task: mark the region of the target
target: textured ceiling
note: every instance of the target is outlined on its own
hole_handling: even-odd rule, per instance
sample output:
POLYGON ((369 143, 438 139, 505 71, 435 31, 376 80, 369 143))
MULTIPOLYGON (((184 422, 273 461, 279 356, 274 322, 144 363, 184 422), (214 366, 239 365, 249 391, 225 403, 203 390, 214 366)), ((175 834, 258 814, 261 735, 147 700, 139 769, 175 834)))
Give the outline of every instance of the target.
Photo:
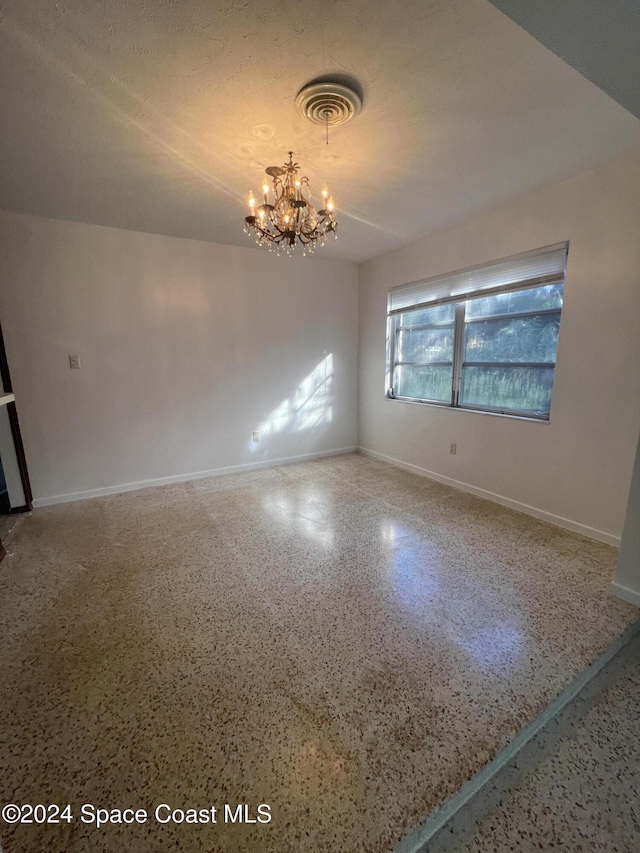
POLYGON ((337 203, 341 239, 322 250, 324 255, 360 261, 541 186, 589 170, 640 145, 640 122, 484 0, 362 0, 205 2, 197 0, 0 0, 0 105, 4 122, 0 142, 0 207, 15 211, 252 247, 242 228, 247 190, 259 190, 265 166, 282 163, 292 148, 317 192, 326 179, 337 203), (292 102, 301 85, 328 72, 356 77, 364 90, 364 109, 356 120, 331 132, 328 147, 321 128, 296 115, 292 102))

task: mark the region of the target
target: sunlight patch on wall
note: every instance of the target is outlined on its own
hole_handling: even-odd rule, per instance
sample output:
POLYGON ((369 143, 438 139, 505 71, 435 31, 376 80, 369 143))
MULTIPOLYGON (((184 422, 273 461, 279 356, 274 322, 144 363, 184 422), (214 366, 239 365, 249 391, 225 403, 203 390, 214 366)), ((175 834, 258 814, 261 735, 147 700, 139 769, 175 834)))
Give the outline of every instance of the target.
MULTIPOLYGON (((331 389, 333 378, 333 356, 330 352, 299 384, 291 396, 278 405, 257 428, 261 441, 272 435, 285 433, 290 434, 318 427, 332 422, 331 389)), ((258 443, 250 443, 250 452, 255 452, 260 448, 258 443)))

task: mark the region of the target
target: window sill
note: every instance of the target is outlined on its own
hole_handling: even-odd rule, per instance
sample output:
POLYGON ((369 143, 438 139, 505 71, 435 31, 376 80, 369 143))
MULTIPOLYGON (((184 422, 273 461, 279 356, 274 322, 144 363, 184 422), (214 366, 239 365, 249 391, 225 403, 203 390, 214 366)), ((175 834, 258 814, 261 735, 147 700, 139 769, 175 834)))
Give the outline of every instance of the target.
POLYGON ((449 405, 445 403, 440 403, 400 397, 389 397, 385 395, 385 401, 392 403, 403 403, 411 405, 425 406, 436 409, 444 410, 452 412, 462 412, 473 415, 479 415, 523 421, 540 424, 549 425, 550 419, 539 418, 525 415, 490 411, 489 410, 477 409, 449 405))

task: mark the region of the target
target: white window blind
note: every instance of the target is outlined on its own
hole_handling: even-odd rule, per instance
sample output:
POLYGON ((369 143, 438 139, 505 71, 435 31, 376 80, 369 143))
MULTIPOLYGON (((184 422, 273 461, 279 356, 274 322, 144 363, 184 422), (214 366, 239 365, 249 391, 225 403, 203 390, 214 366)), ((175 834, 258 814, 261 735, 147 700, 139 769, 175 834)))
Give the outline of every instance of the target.
POLYGON ((388 293, 388 314, 393 315, 408 309, 414 309, 436 304, 459 301, 479 291, 486 295, 508 289, 532 287, 555 283, 564 280, 568 243, 563 243, 478 267, 399 286, 388 293))

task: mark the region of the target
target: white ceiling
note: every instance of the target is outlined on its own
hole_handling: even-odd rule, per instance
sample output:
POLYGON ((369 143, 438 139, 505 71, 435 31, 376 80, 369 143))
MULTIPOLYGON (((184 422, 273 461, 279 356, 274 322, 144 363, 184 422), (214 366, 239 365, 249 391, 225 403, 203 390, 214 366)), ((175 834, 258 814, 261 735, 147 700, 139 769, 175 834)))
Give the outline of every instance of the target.
POLYGON ((225 0, 0 0, 0 107, 4 121, 0 142, 0 207, 14 211, 246 246, 254 245, 242 230, 247 190, 258 191, 265 166, 283 163, 292 148, 317 192, 326 179, 339 211, 340 240, 322 250, 324 255, 360 261, 544 185, 589 170, 640 145, 640 121, 484 0, 297 0, 225 0), (333 131, 327 147, 322 129, 297 115, 292 104, 299 88, 312 79, 331 72, 357 77, 364 92, 364 110, 353 122, 333 131))

